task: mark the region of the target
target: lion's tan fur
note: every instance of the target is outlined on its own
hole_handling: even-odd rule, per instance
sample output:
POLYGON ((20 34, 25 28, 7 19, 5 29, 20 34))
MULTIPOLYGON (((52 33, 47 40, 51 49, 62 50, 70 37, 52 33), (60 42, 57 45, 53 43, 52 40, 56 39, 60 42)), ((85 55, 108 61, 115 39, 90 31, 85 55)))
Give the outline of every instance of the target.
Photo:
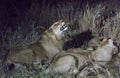
POLYGON ((94 52, 92 52, 92 56, 94 57, 92 57, 96 62, 97 60, 100 64, 104 65, 108 62, 111 61, 112 57, 113 54, 117 53, 117 47, 113 44, 113 40, 111 39, 106 40, 108 39, 104 39, 98 47, 96 51, 94 52))
POLYGON ((64 24, 66 23, 61 20, 60 21, 55 22, 52 26, 43 33, 42 38, 39 42, 32 44, 26 47, 21 48, 17 47, 19 48, 13 48, 9 54, 7 60, 7 62, 11 64, 12 63, 32 64, 36 62, 41 62, 41 60, 44 60, 49 59, 54 56, 54 55, 58 53, 62 50, 62 46, 64 42, 63 36, 64 38, 64 32, 63 34, 61 30, 60 32, 60 26, 61 28, 63 24, 64 24))
POLYGON ((100 43, 99 47, 94 51, 89 52, 91 51, 87 50, 86 51, 81 49, 75 50, 76 49, 71 49, 66 52, 61 53, 57 55, 57 56, 53 58, 53 60, 50 65, 46 70, 45 72, 47 73, 56 72, 62 73, 66 72, 67 73, 71 73, 70 71, 75 74, 75 73, 80 72, 81 69, 94 62, 96 63, 97 62, 101 61, 105 61, 105 63, 111 60, 111 58, 114 52, 116 47, 113 45, 113 43, 112 39, 108 39, 104 40, 104 41, 100 43), (72 60, 68 62, 70 59, 73 59, 72 60), (70 58, 68 60, 67 56, 68 57, 70 58), (64 69, 65 67, 66 69, 66 70, 64 69), (71 58, 69 57, 71 57, 73 58, 71 58), (62 62, 61 60, 62 58, 62 62), (102 56, 104 57, 101 57, 102 56), (67 65, 69 66, 66 66, 67 65))

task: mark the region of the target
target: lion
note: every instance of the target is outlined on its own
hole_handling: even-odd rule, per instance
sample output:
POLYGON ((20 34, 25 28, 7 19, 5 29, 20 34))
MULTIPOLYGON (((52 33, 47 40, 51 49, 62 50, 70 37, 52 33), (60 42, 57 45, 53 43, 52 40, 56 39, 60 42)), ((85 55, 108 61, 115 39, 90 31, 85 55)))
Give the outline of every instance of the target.
POLYGON ((51 27, 47 29, 42 35, 42 37, 40 41, 25 47, 19 48, 19 47, 11 49, 11 52, 8 54, 7 61, 8 64, 18 63, 30 65, 34 63, 37 64, 35 63, 40 63, 45 61, 43 60, 48 60, 55 55, 60 52, 61 52, 63 44, 64 44, 65 38, 65 33, 69 30, 69 26, 68 23, 67 23, 62 20, 55 22, 54 24, 50 26, 51 27))
POLYGON ((116 54, 118 52, 117 43, 112 40, 113 39, 103 39, 103 40, 99 46, 98 46, 97 50, 92 53, 92 58, 99 63, 99 64, 104 65, 108 62, 111 61, 112 57, 112 55, 116 54))
POLYGON ((100 44, 97 49, 93 51, 92 49, 90 53, 90 50, 85 50, 87 51, 80 49, 78 49, 78 50, 74 52, 74 48, 73 50, 71 49, 66 52, 61 53, 59 54, 55 57, 53 59, 51 62, 51 63, 47 69, 46 68, 45 73, 58 73, 67 74, 69 75, 74 74, 74 75, 81 71, 86 67, 90 65, 94 62, 104 62, 101 64, 111 61, 112 57, 112 56, 117 50, 116 51, 117 47, 113 44, 113 40, 111 39, 104 39, 100 44))

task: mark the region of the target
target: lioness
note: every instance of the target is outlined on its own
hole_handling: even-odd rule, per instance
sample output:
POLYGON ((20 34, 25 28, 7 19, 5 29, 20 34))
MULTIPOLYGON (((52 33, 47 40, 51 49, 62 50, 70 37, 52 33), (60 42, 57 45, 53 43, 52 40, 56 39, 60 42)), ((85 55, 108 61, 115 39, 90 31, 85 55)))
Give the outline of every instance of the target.
POLYGON ((71 49, 66 52, 61 53, 54 58, 50 65, 45 71, 45 73, 62 73, 69 74, 73 73, 71 74, 76 74, 80 71, 85 67, 95 61, 96 62, 102 62, 106 63, 111 60, 113 54, 116 50, 118 48, 114 45, 113 44, 113 40, 111 39, 104 39, 100 44, 96 50, 95 51, 91 51, 91 53, 89 49, 88 52, 86 52, 87 50, 86 51, 79 49, 76 51, 74 53, 74 48, 73 50, 71 49), (79 50, 79 53, 78 51, 79 50), (82 51, 84 52, 81 52, 82 51))
POLYGON ((45 31, 42 35, 42 39, 38 42, 30 45, 24 48, 13 48, 9 54, 7 59, 7 63, 11 64, 12 63, 18 63, 25 64, 29 65, 37 62, 41 62, 41 60, 44 60, 49 59, 55 55, 56 54, 60 52, 61 52, 63 43, 64 43, 65 32, 69 30, 69 28, 68 24, 61 20, 56 22, 51 26, 50 27, 50 28, 45 31))

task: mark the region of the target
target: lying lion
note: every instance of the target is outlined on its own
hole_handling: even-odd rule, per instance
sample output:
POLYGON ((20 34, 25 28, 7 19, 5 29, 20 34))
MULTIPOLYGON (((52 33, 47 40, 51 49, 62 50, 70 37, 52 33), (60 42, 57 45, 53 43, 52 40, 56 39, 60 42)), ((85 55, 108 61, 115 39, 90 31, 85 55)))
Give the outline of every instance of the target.
POLYGON ((66 31, 70 30, 69 29, 68 24, 61 20, 56 22, 51 26, 50 27, 50 28, 45 31, 42 35, 42 39, 38 42, 30 45, 24 48, 13 48, 9 54, 7 59, 7 63, 11 64, 16 63, 25 64, 30 65, 37 62, 41 62, 43 60, 47 60, 49 59, 58 53, 61 52, 62 48, 62 46, 65 40, 64 39, 66 31))
POLYGON ((110 61, 111 61, 112 56, 114 53, 114 51, 115 53, 117 48, 114 44, 113 46, 113 40, 111 39, 104 39, 100 44, 96 50, 94 51, 86 50, 87 51, 79 49, 77 51, 74 49, 73 50, 71 49, 66 52, 61 53, 59 54, 54 58, 53 59, 50 65, 45 71, 45 73, 56 73, 71 74, 76 74, 86 67, 87 66, 93 62, 98 62, 99 64, 99 62, 103 65, 110 61), (75 50, 75 52, 73 51, 75 50))

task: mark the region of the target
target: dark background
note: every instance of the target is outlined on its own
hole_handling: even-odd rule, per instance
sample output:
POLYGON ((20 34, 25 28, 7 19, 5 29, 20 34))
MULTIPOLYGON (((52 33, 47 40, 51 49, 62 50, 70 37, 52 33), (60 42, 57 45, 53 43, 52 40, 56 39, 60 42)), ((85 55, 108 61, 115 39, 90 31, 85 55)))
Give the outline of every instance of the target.
MULTIPOLYGON (((80 47, 86 48, 86 42, 88 43, 91 39, 95 37, 99 37, 107 32, 106 30, 102 31, 100 31, 96 36, 96 33, 93 37, 94 30, 95 32, 100 30, 98 29, 104 27, 104 23, 106 20, 110 20, 120 12, 119 7, 120 9, 120 1, 118 0, 0 0, 0 67, 2 67, 2 70, 7 71, 5 64, 4 64, 8 54, 10 52, 11 48, 24 46, 32 44, 40 40, 42 32, 55 22, 62 19, 72 23, 73 31, 71 31, 72 38, 70 41, 66 42, 64 46, 63 47, 64 50, 66 50, 70 48, 76 48, 80 47), (91 28, 93 24, 86 22, 84 23, 85 20, 89 21, 89 19, 84 20, 84 17, 90 17, 90 15, 87 16, 87 11, 89 12, 95 10, 98 9, 100 17, 96 18, 94 22, 96 21, 99 23, 95 24, 95 25, 97 29, 93 29, 93 31, 89 31, 88 29, 90 26, 91 28), (95 7, 100 4, 101 4, 103 5, 100 5, 104 8, 103 11, 95 7), (74 30, 77 32, 77 33, 74 33, 74 30), (81 28, 85 28, 85 30, 84 30, 81 28), (113 7, 117 6, 116 8, 113 7), (90 9, 93 8, 93 10, 90 9), (86 14, 85 15, 85 16, 82 15, 86 14), (88 4, 88 8, 87 6, 88 4), (107 5, 107 9, 106 7, 107 5), (79 16, 80 14, 80 18, 79 16)), ((115 24, 118 28, 120 24, 119 20, 117 24, 115 24)), ((113 22, 108 22, 112 25, 111 27, 109 27, 111 30, 114 25, 111 24, 113 22)), ((118 35, 120 34, 118 33, 117 33, 118 35)))
MULTIPOLYGON (((1 0, 0 3, 0 30, 6 28, 6 27, 10 27, 14 29, 21 21, 22 20, 23 20, 26 15, 26 13, 29 9, 33 2, 40 3, 38 4, 42 6, 42 2, 45 2, 45 5, 44 6, 50 5, 49 4, 53 6, 53 5, 56 6, 58 4, 67 4, 69 2, 77 4, 75 5, 80 4, 80 8, 84 7, 87 3, 88 4, 92 6, 94 6, 98 4, 99 3, 109 2, 108 3, 113 1, 111 0, 1 0)), ((40 7, 39 10, 41 9, 40 7)))
MULTIPOLYGON (((42 32, 55 22, 62 19, 73 23, 72 28, 73 26, 76 32, 76 29, 81 32, 86 32, 81 29, 79 29, 83 27, 77 22, 81 21, 81 18, 78 18, 78 16, 84 14, 84 10, 85 12, 87 11, 87 7, 85 6, 89 5, 88 8, 95 8, 97 5, 102 4, 103 7, 107 5, 109 6, 108 9, 110 8, 110 11, 112 7, 113 9, 111 10, 114 10, 113 6, 109 4, 114 4, 116 7, 117 5, 119 6, 120 2, 119 0, 0 0, 0 39, 0 43, 6 40, 3 39, 7 38, 6 39, 10 38, 10 41, 13 43, 15 43, 15 47, 18 42, 21 46, 21 42, 22 42, 29 36, 25 43, 33 43, 40 38, 42 32), (38 34, 39 35, 34 35, 37 37, 33 38, 34 34, 38 34), (36 31, 32 34, 29 34, 34 31, 36 31), (65 14, 64 12, 65 10, 65 14), (58 13, 59 12, 61 13, 58 13), (5 35, 6 34, 8 35, 5 35), (1 40, 2 39, 4 40, 1 40)), ((78 34, 78 38, 74 38, 75 40, 80 38, 78 34)), ((109 18, 109 13, 112 14, 108 11, 109 12, 108 15, 107 15, 109 18)), ((116 8, 119 9, 120 7, 119 7, 116 8)), ((87 27, 89 27, 88 25, 87 27)), ((73 41, 74 43, 74 40, 73 41)))

